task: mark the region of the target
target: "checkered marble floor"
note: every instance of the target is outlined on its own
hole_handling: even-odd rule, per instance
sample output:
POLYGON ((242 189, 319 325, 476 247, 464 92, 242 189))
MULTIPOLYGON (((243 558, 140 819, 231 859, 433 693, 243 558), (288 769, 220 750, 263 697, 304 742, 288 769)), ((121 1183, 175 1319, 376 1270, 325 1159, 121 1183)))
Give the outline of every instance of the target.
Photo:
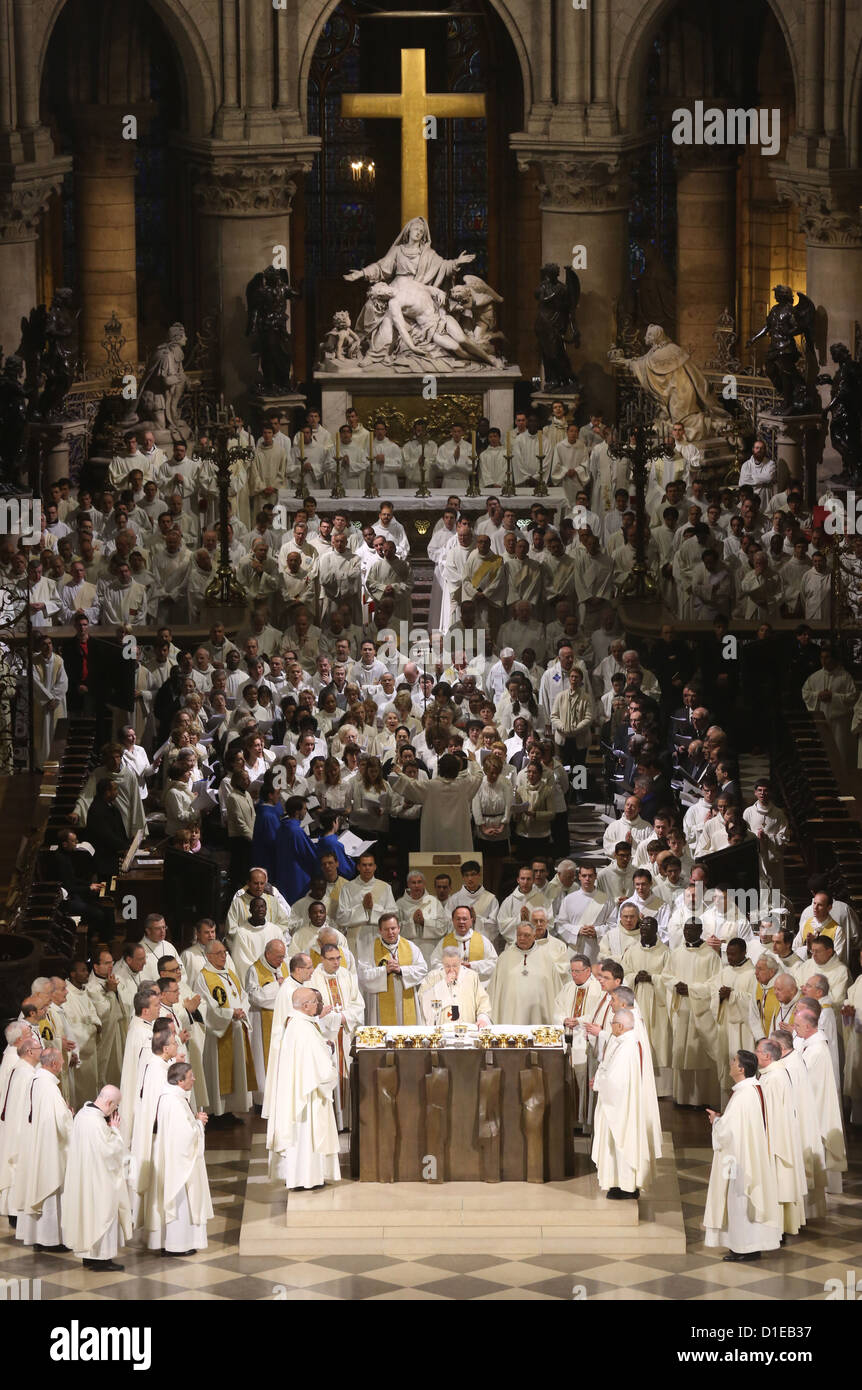
POLYGON ((208 1229, 208 1250, 183 1260, 128 1248, 120 1254, 125 1272, 101 1275, 86 1271, 69 1255, 36 1254, 17 1244, 7 1226, 0 1233, 0 1278, 40 1279, 42 1301, 235 1300, 572 1300, 673 1300, 716 1301, 721 1299, 823 1301, 826 1279, 844 1279, 851 1268, 862 1283, 862 1135, 849 1138, 850 1166, 843 1197, 831 1198, 828 1218, 813 1223, 783 1249, 755 1264, 724 1264, 719 1251, 704 1249, 700 1225, 711 1163, 704 1115, 674 1109, 668 1101, 662 1102, 663 1126, 673 1132, 688 1247, 686 1254, 629 1258, 545 1255, 517 1260, 465 1254, 393 1261, 379 1255, 347 1255, 295 1261, 269 1256, 239 1257, 238 1246, 251 1137, 263 1127, 259 1118, 209 1132, 207 1158, 215 1216, 208 1229))

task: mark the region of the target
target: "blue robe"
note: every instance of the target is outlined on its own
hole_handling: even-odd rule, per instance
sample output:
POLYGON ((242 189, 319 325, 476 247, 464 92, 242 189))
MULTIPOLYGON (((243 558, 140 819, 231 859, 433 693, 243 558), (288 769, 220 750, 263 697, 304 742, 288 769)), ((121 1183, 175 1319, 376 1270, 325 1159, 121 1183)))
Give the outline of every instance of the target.
POLYGON ((333 833, 317 839, 316 846, 318 857, 322 856, 325 852, 332 852, 336 856, 340 875, 349 881, 355 878, 357 871, 354 861, 348 856, 337 836, 333 833))
POLYGON ((311 876, 320 877, 320 867, 313 843, 297 820, 284 818, 279 825, 275 843, 275 868, 271 878, 288 903, 292 904, 308 892, 311 876))
POLYGON ((257 803, 252 841, 252 866, 265 869, 271 882, 274 881, 276 866, 276 844, 278 828, 283 816, 283 807, 279 804, 257 803))

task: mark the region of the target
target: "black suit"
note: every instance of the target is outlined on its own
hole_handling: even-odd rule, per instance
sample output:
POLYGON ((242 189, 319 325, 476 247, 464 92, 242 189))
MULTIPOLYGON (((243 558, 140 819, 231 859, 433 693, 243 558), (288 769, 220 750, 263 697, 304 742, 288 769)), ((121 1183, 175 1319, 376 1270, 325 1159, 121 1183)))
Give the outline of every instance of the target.
POLYGON ((130 838, 126 830, 122 815, 115 802, 110 804, 97 797, 91 805, 86 820, 86 837, 95 849, 95 871, 102 877, 107 878, 116 872, 119 859, 129 847, 130 838))

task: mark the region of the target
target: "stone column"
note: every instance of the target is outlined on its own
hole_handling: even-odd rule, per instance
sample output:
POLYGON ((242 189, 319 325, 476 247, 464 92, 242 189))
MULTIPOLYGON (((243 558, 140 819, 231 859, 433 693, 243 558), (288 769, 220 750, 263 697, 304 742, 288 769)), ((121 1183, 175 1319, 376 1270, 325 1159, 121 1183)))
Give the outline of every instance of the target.
POLYGON ((130 112, 125 108, 100 106, 76 111, 76 190, 81 350, 91 370, 101 371, 104 355, 101 344, 105 336, 105 325, 114 310, 123 326, 128 361, 138 362, 135 211, 135 141, 121 139, 123 117, 130 112))
POLYGON ((677 339, 683 347, 692 351, 696 361, 702 365, 714 352, 713 334, 720 315, 727 309, 735 316, 735 272, 736 250, 735 203, 736 162, 725 153, 723 158, 710 159, 701 148, 682 155, 678 162, 677 197, 677 339))
POLYGON ((195 190, 200 219, 201 303, 206 311, 217 310, 220 324, 220 357, 223 375, 222 386, 227 400, 237 402, 254 382, 257 365, 245 334, 247 316, 245 290, 253 275, 273 263, 274 248, 284 246, 290 254, 290 215, 296 186, 292 177, 311 168, 309 159, 285 162, 283 152, 261 152, 261 163, 216 163, 197 167, 195 190))
POLYGON ((577 270, 582 288, 577 320, 581 335, 580 349, 570 349, 570 357, 581 382, 583 402, 589 407, 602 410, 612 419, 615 405, 614 375, 607 364, 607 354, 616 337, 616 307, 625 283, 628 237, 628 183, 621 156, 610 154, 576 156, 536 151, 530 161, 519 149, 518 159, 521 169, 533 161, 541 170, 542 260, 572 266, 573 246, 586 248, 586 267, 577 270))
POLYGON ((8 177, 0 181, 0 284, 3 288, 0 297, 0 342, 7 356, 16 351, 20 340, 20 320, 27 317, 38 301, 36 246, 41 216, 51 197, 61 187, 63 176, 72 161, 64 158, 42 166, 20 165, 10 171, 8 177))

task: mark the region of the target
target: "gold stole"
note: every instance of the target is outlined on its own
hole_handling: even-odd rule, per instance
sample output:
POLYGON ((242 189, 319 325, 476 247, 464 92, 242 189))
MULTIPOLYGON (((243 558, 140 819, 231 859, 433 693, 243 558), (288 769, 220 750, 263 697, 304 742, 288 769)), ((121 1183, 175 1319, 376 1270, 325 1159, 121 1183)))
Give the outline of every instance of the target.
MULTIPOLYGON (((397 1025, 397 1012, 393 977, 389 975, 386 992, 377 995, 379 1016, 379 1023, 387 1025, 397 1025)), ((417 1020, 415 997, 415 990, 404 988, 402 1002, 403 1022, 406 1026, 416 1024, 417 1020)), ((379 936, 375 939, 373 956, 375 965, 379 967, 392 954, 379 936)), ((397 952, 398 963, 403 966, 411 964, 413 959, 412 953, 405 939, 399 936, 397 952)))
POLYGON ((757 989, 757 1005, 764 1036, 768 1037, 772 1030, 773 1023, 779 1008, 779 1002, 772 986, 768 987, 765 993, 762 985, 758 982, 757 989))
POLYGON ((55 1033, 50 1019, 46 1016, 36 1024, 44 1045, 49 1046, 55 1042, 55 1033))
POLYGON ((821 926, 813 916, 806 923, 803 932, 803 942, 807 941, 810 935, 821 935, 826 936, 834 942, 837 926, 833 919, 828 919, 827 923, 821 926))
MULTIPOLYGON (((271 1040, 273 1009, 262 1009, 260 1013, 262 1032, 264 1067, 267 1067, 271 1040)), ((258 959, 254 964, 259 984, 262 988, 268 985, 276 976, 270 967, 258 959)), ((289 974, 283 962, 279 969, 280 976, 285 980, 289 974)))
POLYGON ((497 572, 503 563, 502 556, 496 555, 487 559, 477 567, 470 582, 478 591, 479 584, 488 574, 497 572))
MULTIPOLYGON (((339 1079, 339 1091, 342 1107, 345 1103, 346 1097, 346 1083, 347 1069, 344 1051, 343 1027, 339 1027, 336 1039, 339 1079)), ((340 1011, 343 1004, 339 985, 336 976, 326 976, 326 984, 329 995, 329 1002, 340 1011)))
MULTIPOLYGON (((232 1026, 229 1026, 218 1040, 218 1057, 219 1091, 220 1095, 230 1095, 233 1088, 233 1041, 232 1026)), ((228 996, 219 974, 203 968, 201 974, 216 1004, 220 1007, 226 1007, 228 1000, 228 996)), ((248 1029, 243 1025, 242 1030, 245 1053, 247 1090, 253 1091, 258 1089, 256 1075, 252 1058, 248 1029)), ((233 971, 228 970, 227 973, 235 985, 240 996, 242 992, 239 982, 233 971)))
MULTIPOLYGON (((470 939, 468 957, 469 961, 476 961, 484 959, 484 954, 479 933, 474 929, 470 939)), ((461 944, 461 939, 452 931, 445 936, 443 940, 443 946, 457 946, 460 950, 461 944)))

